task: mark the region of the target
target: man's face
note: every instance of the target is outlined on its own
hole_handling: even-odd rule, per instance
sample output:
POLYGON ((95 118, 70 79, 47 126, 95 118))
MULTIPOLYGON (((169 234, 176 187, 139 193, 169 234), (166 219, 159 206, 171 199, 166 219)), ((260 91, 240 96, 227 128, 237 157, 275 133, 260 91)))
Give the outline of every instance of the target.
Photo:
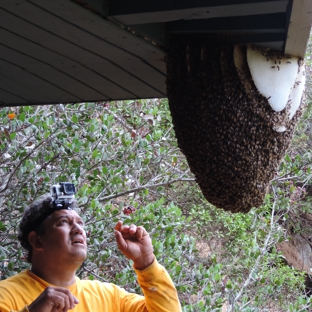
POLYGON ((85 259, 87 255, 87 251, 86 234, 84 228, 84 222, 74 210, 57 210, 50 215, 45 221, 45 233, 39 236, 39 238, 43 248, 43 252, 47 255, 51 255, 53 261, 65 262, 69 261, 73 263, 81 264, 85 259))

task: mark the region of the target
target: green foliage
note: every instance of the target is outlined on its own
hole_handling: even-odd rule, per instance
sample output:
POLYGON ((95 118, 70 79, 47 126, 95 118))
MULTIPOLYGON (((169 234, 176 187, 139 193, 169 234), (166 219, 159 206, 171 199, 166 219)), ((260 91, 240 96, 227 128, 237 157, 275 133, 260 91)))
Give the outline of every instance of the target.
MULTIPOLYGON (((219 287, 213 289, 213 293, 209 294, 207 300, 203 294, 201 298, 207 307, 211 307, 211 299, 220 291, 223 307, 228 307, 229 311, 264 311, 271 304, 280 311, 288 310, 288 305, 296 300, 297 296, 304 298, 303 274, 285 264, 284 257, 276 248, 276 244, 285 239, 285 229, 281 227, 275 218, 279 202, 272 205, 272 196, 267 196, 265 204, 261 208, 252 210, 249 214, 231 214, 215 208, 208 204, 205 210, 198 211, 194 208, 191 212, 192 219, 200 229, 199 235, 209 247, 209 258, 216 259, 220 266, 218 274, 209 274, 206 280, 219 282, 219 287)), ((213 311, 208 309, 199 311, 213 311)), ((222 311, 217 309, 214 311, 222 311)))

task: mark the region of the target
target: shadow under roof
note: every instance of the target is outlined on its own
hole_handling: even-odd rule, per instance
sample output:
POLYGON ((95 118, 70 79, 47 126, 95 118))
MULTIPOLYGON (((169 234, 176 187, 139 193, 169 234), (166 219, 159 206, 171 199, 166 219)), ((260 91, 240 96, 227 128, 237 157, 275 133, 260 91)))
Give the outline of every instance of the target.
POLYGON ((101 101, 166 97, 166 70, 165 57, 170 36, 182 34, 211 33, 220 34, 230 43, 252 43, 283 51, 288 54, 304 57, 311 26, 312 0, 288 0, 266 1, 244 0, 178 1, 106 0, 71 1, 67 0, 0 0, 0 106, 12 106, 101 101))

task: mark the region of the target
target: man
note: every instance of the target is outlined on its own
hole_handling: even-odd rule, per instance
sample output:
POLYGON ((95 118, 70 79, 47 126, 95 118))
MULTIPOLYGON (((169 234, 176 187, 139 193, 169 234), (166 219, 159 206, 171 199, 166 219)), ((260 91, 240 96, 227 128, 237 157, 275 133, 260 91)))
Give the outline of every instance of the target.
POLYGON ((125 256, 133 261, 133 267, 135 271, 144 296, 130 293, 113 284, 96 281, 81 280, 75 275, 78 268, 86 258, 87 254, 86 234, 83 221, 74 209, 75 202, 69 206, 56 206, 50 195, 45 195, 26 209, 20 224, 19 239, 23 247, 28 250, 28 261, 32 264, 31 269, 27 270, 0 282, 0 312, 18 311, 23 312, 66 312, 71 309, 75 312, 139 312, 143 311, 156 312, 171 312, 182 311, 176 290, 171 279, 166 271, 157 261, 154 255, 150 236, 142 226, 125 225, 120 221, 116 224, 114 232, 119 249, 125 256))

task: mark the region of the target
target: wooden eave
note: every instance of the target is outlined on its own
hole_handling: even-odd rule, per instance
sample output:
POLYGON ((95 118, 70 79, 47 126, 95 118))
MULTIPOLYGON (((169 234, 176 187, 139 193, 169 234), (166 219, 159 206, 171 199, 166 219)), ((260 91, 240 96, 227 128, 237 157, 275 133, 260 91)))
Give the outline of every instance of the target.
POLYGON ((230 43, 252 43, 283 51, 288 54, 304 57, 311 26, 312 0, 284 0, 266 1, 254 0, 166 1, 162 0, 156 1, 94 0, 78 1, 60 0, 0 0, 0 106, 9 106, 83 102, 166 97, 166 72, 165 59, 168 43, 172 35, 200 33, 219 33, 230 43))

